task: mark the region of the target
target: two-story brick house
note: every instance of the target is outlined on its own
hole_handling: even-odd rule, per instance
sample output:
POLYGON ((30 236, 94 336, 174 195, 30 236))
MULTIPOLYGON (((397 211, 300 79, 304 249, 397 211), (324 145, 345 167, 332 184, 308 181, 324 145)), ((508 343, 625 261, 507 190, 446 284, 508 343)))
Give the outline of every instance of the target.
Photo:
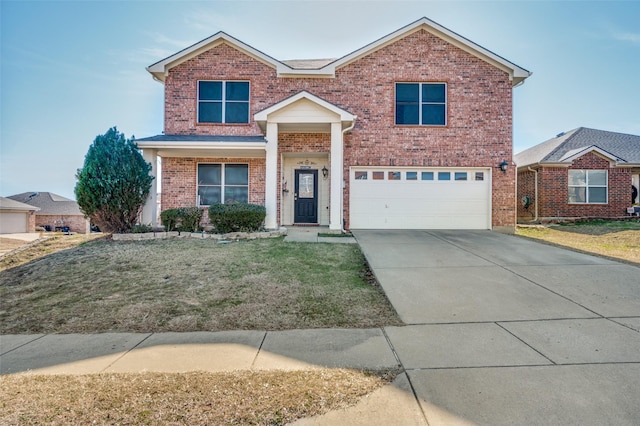
MULTIPOLYGON (((148 71, 165 86, 165 133, 136 141, 155 169, 157 156, 162 157, 161 209, 196 205, 205 207, 214 202, 243 201, 266 205, 266 229, 296 224, 320 224, 337 231, 344 228, 395 229, 491 229, 512 230, 515 223, 515 169, 512 165, 512 90, 532 73, 424 17, 339 59, 279 61, 222 32, 214 35, 148 67, 148 71)), ((151 196, 142 216, 147 224, 156 217, 156 200, 151 196)))

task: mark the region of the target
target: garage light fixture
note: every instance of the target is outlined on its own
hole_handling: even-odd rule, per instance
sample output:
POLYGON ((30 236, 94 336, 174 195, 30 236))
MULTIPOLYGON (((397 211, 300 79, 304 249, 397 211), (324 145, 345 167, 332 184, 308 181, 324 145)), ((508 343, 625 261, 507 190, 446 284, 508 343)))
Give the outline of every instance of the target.
POLYGON ((323 165, 322 171, 321 169, 323 176, 323 177, 325 180, 328 176, 328 170, 325 165, 324 167, 323 165))
POLYGON ((506 160, 502 160, 502 161, 498 166, 502 171, 502 172, 506 173, 507 169, 507 168, 509 164, 506 160))

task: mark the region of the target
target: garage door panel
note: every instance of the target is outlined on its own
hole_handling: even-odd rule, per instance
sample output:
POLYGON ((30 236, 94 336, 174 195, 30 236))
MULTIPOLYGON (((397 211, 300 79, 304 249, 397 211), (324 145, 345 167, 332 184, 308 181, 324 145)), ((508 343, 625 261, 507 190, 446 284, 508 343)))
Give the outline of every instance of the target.
MULTIPOLYGON (((400 168, 396 169, 390 168, 384 170, 387 177, 389 171, 399 170, 402 180, 356 180, 352 170, 350 192, 350 226, 355 229, 485 229, 490 228, 490 170, 483 170, 483 180, 479 181, 472 180, 462 181, 435 181, 405 180, 406 171, 400 168)), ((467 171, 468 177, 474 177, 477 169, 448 169, 452 176, 457 171, 467 171)), ((434 176, 438 176, 437 169, 433 169, 434 176)), ((367 170, 358 167, 359 171, 367 170)))
POLYGON ((22 233, 27 232, 28 220, 28 213, 20 212, 3 212, 0 216, 0 234, 15 233, 22 233))

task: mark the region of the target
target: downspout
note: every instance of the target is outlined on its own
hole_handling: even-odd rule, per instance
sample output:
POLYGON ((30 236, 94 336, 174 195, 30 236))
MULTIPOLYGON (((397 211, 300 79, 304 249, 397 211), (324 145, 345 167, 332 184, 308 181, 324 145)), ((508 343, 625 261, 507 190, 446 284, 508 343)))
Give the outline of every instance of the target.
POLYGON ((537 222, 538 220, 538 174, 537 170, 532 169, 529 165, 527 169, 535 174, 534 189, 534 193, 535 193, 534 197, 535 209, 535 216, 532 222, 537 222))
MULTIPOLYGON (((355 127, 357 116, 354 115, 353 118, 352 124, 348 127, 342 130, 342 143, 343 155, 344 153, 344 136, 346 132, 350 131, 355 127)), ((344 213, 344 206, 343 202, 344 194, 340 200, 340 211, 344 213)), ((347 232, 346 231, 344 226, 345 222, 344 218, 343 216, 341 231, 343 233, 347 232)), ((344 154, 343 157, 343 164, 340 166, 344 167, 344 154)))

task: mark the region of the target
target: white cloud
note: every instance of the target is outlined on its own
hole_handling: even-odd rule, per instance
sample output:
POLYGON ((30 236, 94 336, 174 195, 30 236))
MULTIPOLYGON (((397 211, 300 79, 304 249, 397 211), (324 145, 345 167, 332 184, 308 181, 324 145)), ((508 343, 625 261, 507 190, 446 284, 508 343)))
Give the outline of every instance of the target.
POLYGON ((640 33, 619 33, 614 35, 614 39, 621 41, 625 41, 640 45, 640 33))

